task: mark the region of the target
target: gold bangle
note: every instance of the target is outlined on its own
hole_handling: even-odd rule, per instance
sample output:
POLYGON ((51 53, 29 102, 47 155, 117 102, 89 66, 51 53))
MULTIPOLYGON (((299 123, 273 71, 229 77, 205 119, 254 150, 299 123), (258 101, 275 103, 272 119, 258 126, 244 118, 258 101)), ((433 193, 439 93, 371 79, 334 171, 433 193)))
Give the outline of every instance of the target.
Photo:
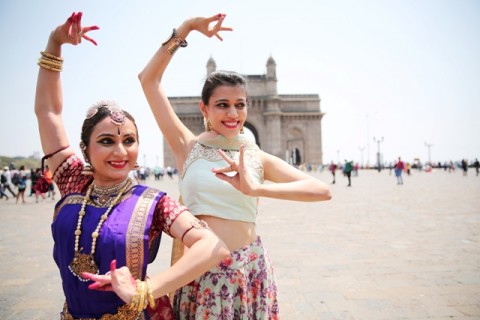
POLYGON ((151 295, 152 301, 151 301, 150 300, 150 295, 151 289, 149 283, 145 281, 140 281, 138 278, 136 281, 136 293, 132 298, 132 300, 129 306, 129 308, 136 311, 141 312, 147 308, 149 304, 149 301, 154 303, 150 303, 151 308, 155 305, 153 298, 153 294, 151 295))
POLYGON ((153 292, 151 286, 151 282, 150 284, 149 278, 146 278, 147 290, 147 294, 149 306, 153 309, 155 306, 155 300, 153 296, 153 292))
POLYGON ((59 62, 59 61, 47 59, 42 57, 43 58, 39 58, 39 62, 53 66, 61 68, 63 66, 63 62, 59 62))
POLYGON ((139 284, 140 288, 139 290, 140 294, 139 305, 137 311, 143 311, 145 308, 146 307, 145 302, 145 282, 141 281, 139 284))
POLYGON ((37 65, 41 67, 50 71, 61 72, 62 70, 62 68, 59 68, 45 64, 39 61, 38 63, 37 61, 37 65))
POLYGON ((52 54, 48 53, 44 51, 41 51, 40 54, 44 57, 54 60, 61 62, 63 62, 64 59, 61 57, 56 56, 52 54))

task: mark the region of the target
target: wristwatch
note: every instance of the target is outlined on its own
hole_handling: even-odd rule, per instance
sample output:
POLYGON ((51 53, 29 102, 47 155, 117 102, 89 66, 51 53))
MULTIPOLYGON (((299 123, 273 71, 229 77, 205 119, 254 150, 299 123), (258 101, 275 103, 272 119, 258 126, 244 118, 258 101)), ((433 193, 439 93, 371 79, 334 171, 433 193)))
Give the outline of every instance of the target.
POLYGON ((170 46, 167 49, 168 52, 173 55, 178 48, 179 47, 187 47, 188 43, 187 41, 179 37, 178 36, 174 27, 171 35, 167 40, 162 43, 162 45, 164 45, 168 44, 173 38, 174 40, 170 46))

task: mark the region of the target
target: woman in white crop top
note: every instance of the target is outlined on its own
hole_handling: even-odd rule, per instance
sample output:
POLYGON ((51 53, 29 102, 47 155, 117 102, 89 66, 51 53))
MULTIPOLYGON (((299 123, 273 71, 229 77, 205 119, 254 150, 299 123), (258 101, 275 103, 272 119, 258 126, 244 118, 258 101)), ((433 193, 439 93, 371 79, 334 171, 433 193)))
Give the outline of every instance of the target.
POLYGON ((207 18, 196 17, 185 20, 162 45, 139 75, 143 90, 157 122, 174 155, 181 175, 180 190, 182 200, 192 213, 207 223, 227 245, 231 251, 231 256, 196 280, 175 293, 174 306, 177 319, 278 319, 279 312, 274 272, 260 238, 255 231, 258 197, 265 197, 302 201, 322 201, 331 199, 331 192, 326 184, 295 168, 284 161, 259 149, 243 132, 243 126, 246 120, 248 102, 245 77, 233 72, 212 72, 205 82, 199 107, 205 121, 205 131, 197 136, 184 125, 175 113, 161 85, 162 77, 175 52, 187 46, 186 38, 191 31, 197 31, 210 38, 215 37, 223 41, 220 32, 233 30, 223 26, 225 14, 220 14, 207 18), (275 183, 263 184, 264 179, 275 183))

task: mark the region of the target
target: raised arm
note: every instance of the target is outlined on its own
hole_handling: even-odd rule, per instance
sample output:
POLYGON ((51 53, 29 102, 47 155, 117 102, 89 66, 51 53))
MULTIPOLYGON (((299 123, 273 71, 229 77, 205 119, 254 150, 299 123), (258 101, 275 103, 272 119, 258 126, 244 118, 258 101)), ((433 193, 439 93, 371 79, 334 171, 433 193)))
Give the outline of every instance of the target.
POLYGON ((140 74, 138 76, 142 86, 145 95, 159 127, 162 132, 164 137, 174 153, 179 169, 183 164, 184 160, 195 138, 194 134, 184 125, 175 113, 161 85, 162 77, 176 50, 181 44, 186 45, 185 40, 191 31, 197 31, 209 37, 215 36, 222 41, 219 31, 230 31, 233 29, 222 26, 225 16, 224 14, 220 14, 207 18, 198 17, 185 20, 176 30, 176 36, 173 36, 159 48, 140 74))
POLYGON ((63 60, 61 57, 61 49, 62 45, 68 43, 74 45, 78 45, 84 39, 96 44, 94 40, 86 36, 86 32, 98 29, 97 26, 81 27, 82 12, 73 13, 67 20, 66 22, 53 30, 50 35, 45 50, 41 52, 41 56, 39 60, 39 71, 37 81, 35 100, 35 113, 37 118, 43 151, 46 154, 56 153, 56 154, 49 159, 49 166, 53 172, 69 154, 73 154, 73 148, 69 147, 57 153, 55 152, 70 145, 65 130, 62 118, 63 100, 60 73, 62 68, 63 60))

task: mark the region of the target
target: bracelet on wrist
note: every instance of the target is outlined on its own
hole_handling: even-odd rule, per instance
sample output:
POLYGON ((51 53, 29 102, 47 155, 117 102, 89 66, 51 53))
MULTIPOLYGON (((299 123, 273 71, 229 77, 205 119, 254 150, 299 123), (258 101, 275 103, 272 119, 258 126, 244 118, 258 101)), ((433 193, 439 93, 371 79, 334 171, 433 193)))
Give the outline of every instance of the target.
POLYGON ((162 43, 162 45, 166 45, 170 43, 167 48, 167 51, 172 55, 174 54, 179 47, 186 47, 188 46, 188 42, 184 39, 178 36, 174 27, 171 35, 167 40, 162 43), (170 41, 173 40, 172 42, 170 41))
POLYGON ((48 53, 44 51, 40 51, 41 56, 38 61, 37 64, 41 67, 48 70, 57 72, 61 72, 63 67, 63 59, 62 57, 58 57, 52 54, 48 53))
POLYGON ((151 309, 155 306, 155 302, 149 280, 143 281, 136 279, 136 292, 131 301, 129 308, 136 311, 140 312, 146 309, 150 305, 151 309))

